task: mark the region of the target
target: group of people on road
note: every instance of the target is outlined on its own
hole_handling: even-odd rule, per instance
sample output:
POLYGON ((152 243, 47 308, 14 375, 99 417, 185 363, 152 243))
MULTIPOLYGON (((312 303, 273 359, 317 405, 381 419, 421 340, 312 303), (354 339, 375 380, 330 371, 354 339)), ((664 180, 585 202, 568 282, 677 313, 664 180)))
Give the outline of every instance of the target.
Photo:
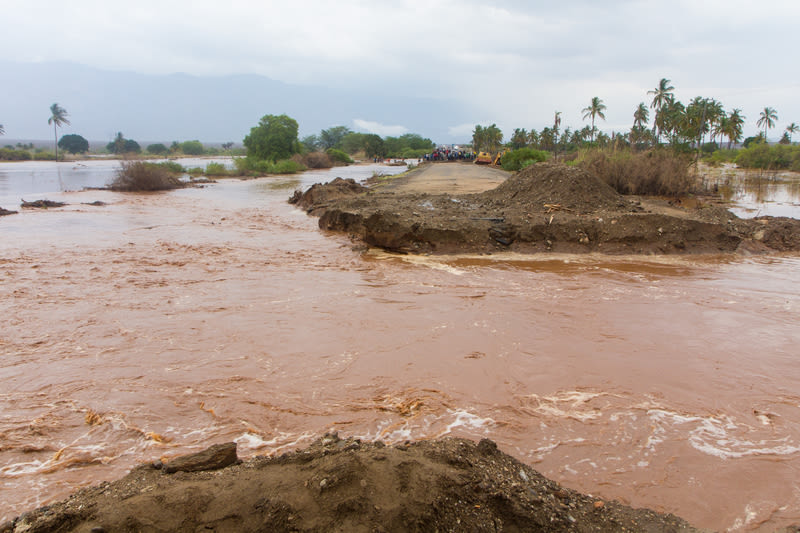
POLYGON ((473 151, 453 150, 447 148, 440 148, 424 156, 425 161, 447 161, 466 160, 471 161, 477 156, 473 151))

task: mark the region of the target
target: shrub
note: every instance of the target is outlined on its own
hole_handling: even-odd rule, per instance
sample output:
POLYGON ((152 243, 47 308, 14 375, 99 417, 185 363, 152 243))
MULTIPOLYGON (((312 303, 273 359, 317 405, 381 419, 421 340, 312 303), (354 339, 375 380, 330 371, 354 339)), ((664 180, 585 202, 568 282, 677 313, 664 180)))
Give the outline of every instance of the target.
POLYGON ((109 186, 109 189, 116 191, 136 192, 145 191, 154 191, 176 189, 184 186, 180 179, 167 169, 157 164, 138 161, 131 162, 122 162, 115 178, 109 186))
POLYGON ((226 176, 231 173, 226 169, 224 164, 216 162, 211 162, 207 164, 205 171, 205 175, 210 176, 226 176))
POLYGON ((591 150, 585 153, 579 164, 608 184, 622 194, 678 196, 686 194, 693 189, 696 180, 688 173, 692 157, 667 149, 656 149, 634 154, 629 151, 620 151, 613 153, 601 150, 591 150))
POLYGON ((200 167, 192 167, 186 169, 186 173, 187 173, 191 176, 198 176, 203 174, 204 173, 204 169, 200 167))
POLYGON ((723 163, 733 163, 738 153, 738 150, 728 150, 722 149, 714 152, 707 160, 708 163, 713 166, 717 166, 723 163))
POLYGON ((200 141, 196 140, 189 140, 191 141, 186 141, 180 144, 180 148, 183 153, 187 155, 204 155, 204 149, 203 145, 200 141))
POLYGON ((354 162, 352 158, 345 152, 341 150, 334 148, 329 148, 325 153, 335 162, 350 164, 354 162))
POLYGON ((146 149, 148 153, 155 155, 161 155, 165 154, 169 152, 169 148, 164 145, 165 144, 159 143, 155 143, 157 144, 152 144, 148 145, 146 149))
POLYGON ((249 174, 254 175, 279 174, 293 174, 307 169, 302 163, 288 159, 280 160, 276 162, 265 160, 260 160, 250 157, 246 157, 234 159, 237 170, 241 175, 249 174))
POLYGON ((304 154, 296 154, 290 159, 293 161, 308 168, 316 169, 331 168, 333 167, 333 161, 326 153, 318 152, 311 152, 304 154))
POLYGON ((503 155, 501 161, 501 165, 504 170, 511 171, 517 171, 530 165, 537 162, 544 162, 547 158, 546 152, 527 147, 511 151, 503 155))
POLYGON ((31 160, 32 156, 30 152, 26 150, 18 150, 6 148, 0 148, 0 160, 13 161, 22 161, 31 160))
POLYGON ((735 160, 736 165, 746 168, 764 169, 773 170, 800 170, 800 146, 774 145, 768 145, 765 143, 753 143, 747 148, 740 150, 735 160))
POLYGON ((153 163, 156 165, 170 172, 177 174, 182 174, 186 172, 186 170, 180 163, 173 161, 163 161, 165 162, 153 163))

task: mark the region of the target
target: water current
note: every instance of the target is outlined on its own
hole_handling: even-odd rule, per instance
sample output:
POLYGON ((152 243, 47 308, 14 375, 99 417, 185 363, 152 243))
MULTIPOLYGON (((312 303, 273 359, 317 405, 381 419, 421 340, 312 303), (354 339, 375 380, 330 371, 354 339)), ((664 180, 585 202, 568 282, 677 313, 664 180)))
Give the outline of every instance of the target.
MULTIPOLYGON (((800 521, 800 363, 800 256, 759 257, 719 256, 688 257, 514 256, 415 257, 356 251, 347 236, 322 233, 313 218, 285 203, 292 190, 338 176, 364 179, 375 171, 392 172, 403 168, 356 166, 289 177, 244 181, 228 180, 202 188, 143 195, 92 190, 79 192, 29 191, 30 199, 64 200, 69 206, 55 210, 24 210, 0 221, 0 522, 66 495, 81 486, 118 478, 137 463, 192 452, 218 442, 237 441, 240 455, 277 454, 309 443, 326 431, 389 442, 445 436, 493 439, 505 451, 570 487, 604 498, 678 514, 701 528, 768 531, 800 521)), ((5 167, 0 167, 0 184, 12 182, 5 167)), ((17 193, 0 191, 0 207, 17 193)))

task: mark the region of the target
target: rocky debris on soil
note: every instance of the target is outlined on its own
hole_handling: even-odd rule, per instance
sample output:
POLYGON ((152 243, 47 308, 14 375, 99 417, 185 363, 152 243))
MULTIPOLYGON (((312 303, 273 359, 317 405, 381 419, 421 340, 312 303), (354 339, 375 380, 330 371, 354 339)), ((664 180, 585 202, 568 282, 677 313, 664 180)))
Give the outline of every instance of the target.
POLYGON ((150 465, 137 467, 121 480, 81 490, 64 501, 27 513, 0 527, 0 533, 22 532, 133 531, 250 531, 299 532, 322 531, 385 532, 460 531, 668 532, 695 531, 687 522, 673 515, 632 508, 565 488, 497 449, 495 442, 485 439, 479 443, 453 438, 388 446, 380 442, 368 443, 327 434, 305 449, 272 458, 258 457, 220 470, 188 473, 166 474, 150 465))
POLYGON ((0 208, 0 216, 4 216, 14 214, 18 213, 16 212, 18 211, 7 210, 1 207, 0 208))
POLYGON ((104 202, 100 201, 95 201, 91 202, 85 202, 84 205, 95 206, 103 206, 108 205, 104 202))
POLYGON ((163 469, 165 473, 208 471, 224 468, 236 463, 238 459, 236 450, 237 446, 235 442, 214 445, 202 451, 197 453, 179 457, 170 461, 163 465, 163 469))
POLYGON ((405 253, 464 253, 510 251, 525 253, 548 252, 575 253, 597 252, 611 254, 758 253, 800 250, 800 220, 765 217, 757 220, 743 220, 721 207, 701 203, 692 208, 677 207, 662 199, 621 196, 599 179, 585 170, 556 163, 538 163, 516 174, 495 189, 478 194, 452 195, 403 194, 392 191, 390 185, 375 192, 350 180, 338 179, 328 184, 316 184, 303 194, 297 191, 289 201, 320 217, 319 225, 321 229, 344 232, 368 245, 405 253))
POLYGON ((23 199, 21 202, 21 207, 26 208, 49 208, 62 207, 66 205, 66 203, 48 200, 39 200, 28 202, 23 199))

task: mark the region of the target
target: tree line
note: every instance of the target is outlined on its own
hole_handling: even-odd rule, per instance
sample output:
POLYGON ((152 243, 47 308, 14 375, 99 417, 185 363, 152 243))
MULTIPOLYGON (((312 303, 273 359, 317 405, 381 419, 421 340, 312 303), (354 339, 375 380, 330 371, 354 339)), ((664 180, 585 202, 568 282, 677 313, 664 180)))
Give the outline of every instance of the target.
MULTIPOLYGON (((561 128, 561 111, 555 112, 552 126, 546 126, 539 131, 532 129, 516 128, 505 146, 514 149, 530 147, 556 153, 573 151, 583 146, 629 146, 637 151, 664 144, 685 151, 701 149, 707 140, 712 147, 720 147, 726 141, 729 150, 733 144, 742 142, 745 119, 741 109, 735 108, 727 111, 717 99, 697 96, 685 104, 675 98, 674 89, 669 79, 662 78, 654 89, 647 92, 650 103, 640 102, 634 111, 631 129, 627 132, 613 132, 609 135, 597 129, 596 120, 605 120, 606 104, 598 97, 593 97, 589 105, 581 110, 583 119, 591 123, 579 129, 561 128), (652 111, 652 126, 649 125, 652 111)), ((494 152, 502 145, 503 136, 496 124, 487 127, 476 125, 471 141, 475 150, 494 152)), ((771 107, 764 107, 760 112, 757 124, 763 131, 744 142, 766 142, 769 130, 774 128, 778 117, 777 111, 771 107)), ((800 126, 793 122, 785 130, 779 140, 779 144, 792 144, 792 135, 800 131, 800 126)))

